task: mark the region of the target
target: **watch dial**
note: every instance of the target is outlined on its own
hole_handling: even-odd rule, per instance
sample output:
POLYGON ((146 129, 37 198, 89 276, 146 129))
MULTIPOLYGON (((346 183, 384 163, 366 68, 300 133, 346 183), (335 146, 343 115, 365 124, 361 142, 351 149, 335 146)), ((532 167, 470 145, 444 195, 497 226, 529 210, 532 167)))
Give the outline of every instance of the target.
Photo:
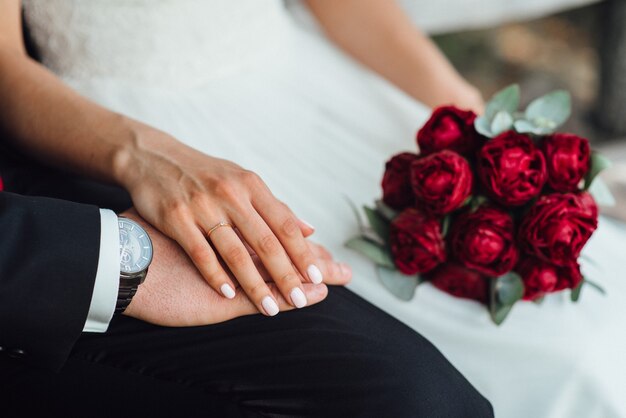
POLYGON ((141 272, 149 266, 152 258, 152 245, 150 239, 145 231, 136 222, 123 218, 119 218, 120 246, 120 271, 130 274, 141 272))

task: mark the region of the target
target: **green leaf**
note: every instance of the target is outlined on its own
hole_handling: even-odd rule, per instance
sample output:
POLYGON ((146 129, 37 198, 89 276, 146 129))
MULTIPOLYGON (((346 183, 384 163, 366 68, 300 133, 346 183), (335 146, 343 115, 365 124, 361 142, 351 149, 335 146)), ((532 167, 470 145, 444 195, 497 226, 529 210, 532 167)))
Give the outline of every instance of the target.
POLYGON ((488 201, 488 198, 482 195, 474 195, 471 202, 470 203, 470 210, 472 213, 476 211, 481 206, 488 201))
POLYGON ((398 212, 384 203, 381 199, 375 201, 375 205, 377 210, 379 214, 389 221, 392 221, 398 214, 398 212))
POLYGON ((492 120, 490 128, 492 135, 496 136, 506 131, 510 130, 513 126, 513 122, 514 122, 513 118, 509 112, 503 111, 499 111, 492 120))
POLYGON ((613 195, 608 186, 601 177, 597 177, 593 182, 588 190, 598 205, 607 207, 611 207, 616 205, 616 201, 613 195))
POLYGON ((578 302, 581 294, 582 288, 586 280, 582 280, 576 287, 572 289, 570 294, 570 298, 572 302, 578 302))
POLYGON ((404 301, 408 301, 412 299, 415 293, 415 289, 421 282, 420 276, 414 275, 411 276, 405 275, 394 269, 378 266, 377 271, 380 279, 384 286, 396 297, 404 301))
POLYGON ((497 301, 504 305, 512 305, 523 297, 524 293, 524 285, 521 277, 516 272, 510 272, 493 280, 496 282, 494 283, 497 301))
POLYGON ((502 324, 510 312, 513 306, 511 305, 498 305, 490 308, 490 313, 492 321, 498 326, 502 324))
POLYGON ((598 152, 594 150, 591 154, 590 168, 585 178, 584 190, 588 190, 589 189, 599 173, 606 169, 611 167, 612 165, 611 161, 607 158, 598 152))
POLYGON ((449 231, 450 226, 451 222, 451 215, 447 214, 449 215, 444 216, 442 220, 441 228, 441 232, 443 237, 446 237, 449 231))
POLYGON ((489 101, 486 106, 485 113, 485 117, 489 122, 493 121, 497 114, 501 111, 512 114, 519 108, 520 100, 520 90, 519 85, 513 84, 496 93, 489 101))
POLYGON ((549 134, 553 130, 540 127, 524 119, 519 119, 514 122, 514 128, 516 132, 523 134, 531 134, 539 136, 549 134))
POLYGON ((359 229, 360 233, 365 233, 366 228, 365 227, 360 213, 357 207, 356 206, 348 196, 344 196, 348 204, 352 210, 357 222, 359 229))
POLYGON ((537 298, 533 300, 532 301, 532 302, 538 305, 540 305, 544 302, 545 298, 545 296, 542 296, 537 298))
POLYGON ((481 117, 476 118, 474 122, 474 126, 477 132, 482 135, 489 138, 493 138, 494 136, 491 131, 490 125, 490 121, 484 116, 479 116, 481 117))
POLYGON ((603 295, 606 295, 606 292, 604 288, 598 284, 585 278, 584 282, 589 285, 595 289, 600 293, 603 295))
POLYGON ((557 90, 536 99, 530 103, 525 112, 526 119, 532 122, 537 127, 548 129, 552 131, 564 123, 569 117, 571 113, 571 97, 568 91, 562 90, 557 90))
POLYGON ((355 250, 368 258, 378 265, 394 269, 395 266, 391 257, 387 249, 383 246, 361 237, 356 237, 349 240, 345 243, 345 247, 355 250))
POLYGON ((386 244, 389 238, 389 228, 390 230, 389 222, 384 218, 374 209, 370 208, 364 205, 363 208, 371 228, 386 244))
POLYGON ((497 325, 502 324, 510 312, 515 303, 522 298, 524 291, 524 286, 521 278, 517 273, 511 272, 491 280, 490 291, 490 297, 489 310, 492 321, 497 325))

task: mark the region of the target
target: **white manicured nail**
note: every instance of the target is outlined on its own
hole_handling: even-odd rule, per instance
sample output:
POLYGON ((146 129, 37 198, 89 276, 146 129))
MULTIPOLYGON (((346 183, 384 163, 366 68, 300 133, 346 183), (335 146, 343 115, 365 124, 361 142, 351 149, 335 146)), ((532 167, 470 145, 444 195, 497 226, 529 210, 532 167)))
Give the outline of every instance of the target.
POLYGON ((309 278, 313 283, 318 284, 322 283, 323 279, 322 274, 319 268, 313 264, 308 266, 307 271, 309 278))
POLYGON ((290 296, 293 304, 298 308, 302 308, 306 306, 307 304, 307 300, 305 295, 301 289, 297 287, 291 291, 290 296))
POLYGON ((219 288, 224 296, 229 299, 233 299, 235 296, 236 295, 234 290, 229 284, 225 283, 219 288))
POLYGON ((266 296, 262 301, 262 305, 266 313, 270 316, 274 316, 279 313, 279 308, 277 304, 272 297, 268 296, 266 296))
POLYGON ((306 221, 302 219, 300 219, 301 222, 311 229, 315 230, 315 227, 313 225, 306 221))

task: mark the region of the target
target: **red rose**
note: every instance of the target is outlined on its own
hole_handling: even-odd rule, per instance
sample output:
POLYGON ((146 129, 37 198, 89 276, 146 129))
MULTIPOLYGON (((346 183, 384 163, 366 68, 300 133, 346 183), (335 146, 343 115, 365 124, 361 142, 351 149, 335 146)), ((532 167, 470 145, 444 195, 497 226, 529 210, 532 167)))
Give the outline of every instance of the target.
POLYGON ((411 166, 411 184, 416 197, 426 210, 436 215, 443 215, 459 208, 471 193, 473 182, 473 177, 468 161, 456 152, 445 150, 414 161, 411 166))
POLYGON ((454 296, 464 298, 471 299, 486 303, 488 299, 489 285, 489 280, 477 272, 469 270, 457 264, 448 262, 441 265, 429 274, 430 282, 436 287, 454 296))
POLYGON ((406 152, 394 156, 386 163, 385 172, 382 180, 383 200, 386 204, 392 208, 399 210, 414 205, 415 200, 410 181, 410 167, 412 162, 418 159, 418 155, 406 152))
POLYGON ((436 219, 413 208, 402 211, 392 222, 390 230, 390 244, 395 266, 403 273, 409 275, 430 271, 445 260, 446 256, 440 222, 436 219))
POLYGON ((594 199, 590 193, 586 192, 582 192, 577 195, 583 208, 594 218, 598 218, 599 213, 599 209, 594 199))
POLYGON ((583 279, 578 265, 575 261, 564 266, 558 266, 540 259, 528 256, 524 258, 519 264, 516 269, 524 281, 525 292, 523 298, 526 300, 534 300, 541 297, 547 293, 554 292, 568 288, 572 289, 578 286, 583 279))
POLYGON ((546 181, 546 174, 545 161, 542 153, 535 146, 530 138, 525 135, 519 134, 512 131, 508 131, 488 141, 479 152, 477 168, 481 180, 489 195, 499 203, 510 206, 516 206, 521 205, 538 196, 546 181))
POLYGON ((466 267, 477 271, 485 275, 493 277, 500 276, 510 271, 514 266, 518 258, 514 234, 515 230, 513 220, 507 212, 490 207, 483 206, 474 212, 464 212, 451 226, 450 241, 451 251, 457 261, 466 267))
POLYGON ((0 191, 2 191, 4 187, 2 178, 0 176, 0 191))
POLYGON ((548 177, 548 184, 555 190, 561 192, 573 192, 577 190, 580 182, 590 168, 590 147, 587 139, 571 134, 561 134, 557 133, 543 139, 542 144, 542 149, 545 157, 548 177))
POLYGON ((419 131, 417 135, 417 140, 421 155, 426 155, 446 149, 452 150, 465 155, 470 155, 479 145, 482 138, 476 131, 474 127, 474 121, 477 115, 470 111, 461 110, 453 106, 444 106, 436 109, 426 123, 419 131))
POLYGON ((523 218, 519 231, 519 240, 521 248, 526 252, 542 259, 560 266, 568 265, 578 258, 583 247, 597 227, 597 215, 592 212, 584 198, 572 193, 562 194, 556 193, 541 197, 523 218))

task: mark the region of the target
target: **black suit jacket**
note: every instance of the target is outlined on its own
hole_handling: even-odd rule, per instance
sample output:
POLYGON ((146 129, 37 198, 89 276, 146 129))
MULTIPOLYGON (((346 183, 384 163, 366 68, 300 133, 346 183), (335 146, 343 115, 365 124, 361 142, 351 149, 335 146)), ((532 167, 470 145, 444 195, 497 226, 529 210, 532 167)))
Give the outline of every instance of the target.
POLYGON ((92 294, 100 249, 100 220, 99 207, 110 208, 119 212, 132 206, 128 195, 120 189, 95 183, 42 166, 14 151, 0 140, 0 174, 4 183, 4 190, 0 195, 0 355, 47 368, 60 369, 83 329, 87 316, 92 294))

